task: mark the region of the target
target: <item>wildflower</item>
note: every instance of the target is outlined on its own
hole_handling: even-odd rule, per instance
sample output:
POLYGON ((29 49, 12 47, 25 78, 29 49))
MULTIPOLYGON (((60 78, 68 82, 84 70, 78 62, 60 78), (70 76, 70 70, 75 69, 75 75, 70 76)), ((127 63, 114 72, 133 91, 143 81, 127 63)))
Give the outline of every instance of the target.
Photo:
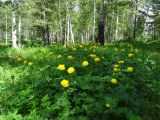
POLYGON ((93 49, 96 49, 98 47, 94 46, 93 45, 93 49))
POLYGON ((28 66, 32 66, 33 64, 33 62, 29 62, 28 65, 28 66))
POLYGON ((106 105, 107 108, 110 108, 111 106, 108 102, 106 105))
POLYGON ((111 83, 113 84, 117 84, 118 83, 117 79, 111 79, 111 83))
POLYGON ((117 68, 120 67, 116 64, 115 63, 114 68, 117 68))
POLYGON ((123 64, 125 62, 123 61, 118 61, 118 64, 123 64))
POLYGON ((125 50, 126 49, 122 49, 123 53, 125 50))
POLYGON ((54 52, 49 52, 49 55, 52 55, 53 53, 54 52))
POLYGON ((94 60, 95 62, 99 62, 100 60, 99 56, 98 58, 97 56, 94 60))
POLYGON ((78 50, 76 48, 72 48, 73 52, 74 51, 78 50))
POLYGON ((24 64, 27 64, 27 61, 25 59, 24 64))
POLYGON ((93 52, 96 52, 96 50, 93 50, 93 52))
POLYGON ((64 78, 61 82, 61 85, 66 88, 67 87, 69 86, 69 81, 65 79, 64 78))
POLYGON ((63 48, 66 49, 66 46, 64 44, 63 48))
POLYGON ((113 68, 113 70, 114 72, 118 72, 118 68, 113 68))
POLYGON ((68 60, 72 60, 73 58, 70 54, 67 58, 68 60))
POLYGON ((118 51, 118 48, 115 48, 115 51, 118 51))
POLYGON ((137 53, 140 51, 137 49, 133 50, 137 53))
POLYGON ((57 58, 61 58, 63 56, 59 55, 58 54, 57 58))
POLYGON ((72 74, 74 71, 75 73, 75 71, 74 67, 69 67, 67 71, 69 73, 67 74, 72 74))
POLYGON ((83 48, 83 45, 79 45, 80 48, 83 48))
POLYGON ((127 72, 131 73, 132 71, 133 73, 133 67, 128 67, 127 70, 127 72))
POLYGON ((82 66, 85 67, 89 65, 88 61, 83 61, 82 66))
POLYGON ((130 58, 134 56, 134 54, 130 53, 128 55, 129 59, 130 58))
POLYGON ((65 65, 64 64, 60 64, 57 68, 57 69, 62 71, 65 70, 65 65))
POLYGON ((95 54, 91 54, 89 55, 91 58, 95 58, 97 56, 95 54))
POLYGON ((19 57, 18 56, 17 61, 21 61, 23 59, 19 57))

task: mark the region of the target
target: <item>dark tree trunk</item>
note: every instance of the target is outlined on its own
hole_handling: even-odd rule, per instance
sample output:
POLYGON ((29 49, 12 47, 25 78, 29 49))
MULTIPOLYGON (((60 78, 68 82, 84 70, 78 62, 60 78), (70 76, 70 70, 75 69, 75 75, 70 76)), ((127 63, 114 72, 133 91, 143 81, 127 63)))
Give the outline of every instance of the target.
POLYGON ((41 28, 41 36, 44 47, 47 43, 46 36, 46 25, 45 21, 46 17, 45 8, 44 3, 45 5, 45 0, 41 0, 41 18, 43 21, 44 22, 41 28))
POLYGON ((49 25, 47 23, 46 30, 47 43, 50 44, 50 34, 49 29, 49 25))
POLYGON ((106 13, 106 3, 105 5, 104 0, 102 0, 100 7, 99 17, 98 30, 98 34, 96 42, 101 43, 99 44, 104 45, 105 39, 105 34, 104 36, 105 31, 105 27, 106 13))

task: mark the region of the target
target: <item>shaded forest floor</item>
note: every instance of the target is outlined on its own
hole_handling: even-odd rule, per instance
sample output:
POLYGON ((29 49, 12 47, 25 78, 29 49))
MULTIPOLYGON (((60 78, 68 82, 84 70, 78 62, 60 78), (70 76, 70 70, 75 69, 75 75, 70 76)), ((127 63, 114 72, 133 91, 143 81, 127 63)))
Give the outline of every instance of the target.
POLYGON ((132 43, 122 42, 117 43, 109 43, 102 47, 91 43, 86 45, 80 44, 67 48, 58 45, 54 45, 49 47, 37 47, 14 50, 6 46, 0 46, 0 120, 9 120, 13 119, 18 120, 46 120, 51 119, 64 120, 100 120, 112 120, 110 119, 119 120, 121 119, 126 120, 159 120, 160 116, 160 59, 160 46, 156 45, 148 45, 137 42, 132 43), (69 83, 62 83, 63 80, 67 80, 69 83), (70 66, 73 68, 69 70, 70 66))

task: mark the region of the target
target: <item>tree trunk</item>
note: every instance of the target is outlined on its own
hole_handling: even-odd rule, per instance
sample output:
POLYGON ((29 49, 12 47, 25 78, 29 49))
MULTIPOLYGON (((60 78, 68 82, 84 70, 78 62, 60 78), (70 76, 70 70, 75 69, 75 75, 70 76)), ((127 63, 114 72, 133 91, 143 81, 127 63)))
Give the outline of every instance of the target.
POLYGON ((97 42, 101 44, 102 45, 104 45, 105 40, 104 42, 105 37, 104 34, 105 30, 105 26, 106 14, 106 6, 104 2, 104 0, 102 0, 100 8, 100 12, 99 15, 100 13, 99 18, 98 29, 98 33, 97 42))
POLYGON ((117 14, 116 24, 116 26, 115 37, 116 42, 119 38, 118 37, 118 28, 119 20, 119 16, 117 14))
POLYGON ((5 35, 6 41, 5 40, 7 46, 8 42, 8 20, 7 11, 6 13, 6 33, 5 35))
POLYGON ((92 39, 94 43, 95 41, 95 34, 96 22, 96 5, 95 0, 94 0, 94 4, 93 13, 93 28, 92 39))
POLYGON ((19 16, 19 20, 18 29, 19 39, 18 37, 19 43, 20 45, 21 43, 21 16, 19 16))
POLYGON ((13 6, 12 15, 12 47, 17 49, 18 48, 17 43, 17 35, 16 37, 17 33, 17 31, 16 27, 17 29, 16 22, 16 7, 17 3, 16 0, 12 0, 12 8, 13 6))

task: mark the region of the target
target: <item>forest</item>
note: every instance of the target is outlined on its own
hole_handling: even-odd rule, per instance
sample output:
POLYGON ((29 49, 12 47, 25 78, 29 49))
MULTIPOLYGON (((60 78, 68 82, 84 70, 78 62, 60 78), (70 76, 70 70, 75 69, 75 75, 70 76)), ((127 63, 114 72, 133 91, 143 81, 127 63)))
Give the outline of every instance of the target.
POLYGON ((160 118, 160 0, 0 0, 0 120, 159 120, 160 118))

